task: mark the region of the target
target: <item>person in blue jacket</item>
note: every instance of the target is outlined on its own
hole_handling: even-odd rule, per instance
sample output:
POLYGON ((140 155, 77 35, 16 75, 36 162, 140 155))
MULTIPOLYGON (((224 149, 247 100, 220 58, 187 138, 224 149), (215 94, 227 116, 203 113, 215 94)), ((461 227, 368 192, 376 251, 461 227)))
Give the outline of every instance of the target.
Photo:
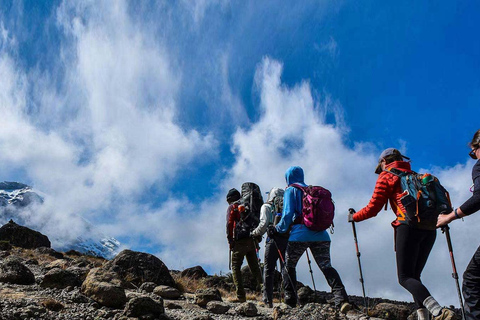
POLYGON ((335 306, 343 313, 349 311, 352 307, 348 301, 348 297, 345 288, 337 271, 332 267, 330 257, 330 246, 331 240, 327 231, 315 231, 308 229, 303 223, 293 223, 302 213, 302 201, 303 193, 300 189, 290 186, 295 183, 306 187, 304 180, 304 173, 302 168, 298 166, 293 166, 288 168, 285 174, 286 181, 288 186, 284 193, 284 204, 282 217, 279 223, 275 227, 271 227, 268 231, 269 235, 282 234, 290 232, 286 253, 286 267, 283 271, 283 283, 285 290, 285 303, 291 307, 295 307, 297 303, 296 284, 296 266, 300 258, 309 247, 318 266, 323 273, 334 295, 335 306))

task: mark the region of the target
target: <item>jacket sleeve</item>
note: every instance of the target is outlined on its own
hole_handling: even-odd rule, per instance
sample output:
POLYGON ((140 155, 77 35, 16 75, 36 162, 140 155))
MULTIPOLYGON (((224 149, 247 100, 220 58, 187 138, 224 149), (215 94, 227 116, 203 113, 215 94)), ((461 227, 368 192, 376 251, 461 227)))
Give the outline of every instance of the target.
POLYGON ((357 212, 353 216, 354 222, 359 222, 371 218, 375 216, 380 212, 382 208, 387 202, 393 189, 388 182, 388 173, 382 172, 377 180, 373 194, 370 200, 368 205, 357 212))
POLYGON ((476 212, 476 211, 480 210, 480 160, 475 166, 472 174, 472 178, 474 183, 474 190, 472 196, 464 203, 459 207, 464 214, 469 215, 476 212))
POLYGON ((276 226, 276 228, 279 233, 287 233, 290 226, 293 222, 296 210, 296 206, 295 195, 296 188, 290 187, 285 190, 284 195, 284 205, 282 215, 280 222, 276 226))
POLYGON ((256 237, 261 236, 266 232, 267 228, 273 221, 272 216, 272 206, 269 204, 265 204, 261 206, 260 217, 260 221, 258 226, 251 232, 252 236, 256 237))

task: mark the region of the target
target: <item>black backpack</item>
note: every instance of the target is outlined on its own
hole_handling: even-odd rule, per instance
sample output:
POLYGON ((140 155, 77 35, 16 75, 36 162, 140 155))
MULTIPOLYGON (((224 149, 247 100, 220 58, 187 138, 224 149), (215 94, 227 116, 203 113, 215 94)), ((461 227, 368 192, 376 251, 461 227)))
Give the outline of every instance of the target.
POLYGON ((263 200, 259 186, 256 184, 251 182, 247 182, 242 184, 241 191, 241 199, 237 201, 240 214, 240 220, 236 222, 235 227, 235 239, 237 240, 249 237, 251 231, 255 229, 258 225, 260 220, 260 209, 263 204, 263 200))
POLYGON ((419 174, 415 172, 406 172, 393 168, 384 171, 386 171, 399 177, 401 186, 403 193, 400 200, 406 211, 405 216, 407 224, 423 229, 435 230, 437 219, 439 214, 445 214, 451 212, 452 208, 448 192, 440 183, 437 177, 430 174, 419 174))

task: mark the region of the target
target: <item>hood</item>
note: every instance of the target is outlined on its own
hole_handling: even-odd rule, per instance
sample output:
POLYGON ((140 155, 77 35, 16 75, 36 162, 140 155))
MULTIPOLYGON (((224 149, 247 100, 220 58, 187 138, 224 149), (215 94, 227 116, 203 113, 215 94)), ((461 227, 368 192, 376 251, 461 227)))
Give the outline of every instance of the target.
POLYGON ((395 161, 385 166, 385 169, 388 170, 389 168, 393 168, 404 171, 411 171, 411 167, 410 162, 402 161, 395 161))
POLYGON ((298 183, 305 184, 304 181, 304 172, 302 168, 298 166, 293 166, 289 168, 288 168, 285 174, 285 178, 288 186, 294 183, 298 183))
POLYGON ((271 189, 268 195, 267 203, 272 204, 275 197, 278 196, 283 196, 284 192, 284 190, 283 189, 274 187, 274 188, 271 189))

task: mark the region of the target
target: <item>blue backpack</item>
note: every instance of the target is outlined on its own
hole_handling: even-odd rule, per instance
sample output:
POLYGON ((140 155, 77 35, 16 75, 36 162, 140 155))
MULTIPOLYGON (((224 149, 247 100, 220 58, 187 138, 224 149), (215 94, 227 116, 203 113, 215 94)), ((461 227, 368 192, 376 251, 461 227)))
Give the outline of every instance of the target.
POLYGON ((430 174, 419 174, 415 172, 406 172, 393 168, 384 171, 394 174, 399 177, 402 190, 403 190, 400 200, 406 211, 405 214, 406 223, 421 229, 435 230, 437 219, 439 214, 446 214, 452 211, 451 203, 448 191, 442 186, 437 178, 430 174))

